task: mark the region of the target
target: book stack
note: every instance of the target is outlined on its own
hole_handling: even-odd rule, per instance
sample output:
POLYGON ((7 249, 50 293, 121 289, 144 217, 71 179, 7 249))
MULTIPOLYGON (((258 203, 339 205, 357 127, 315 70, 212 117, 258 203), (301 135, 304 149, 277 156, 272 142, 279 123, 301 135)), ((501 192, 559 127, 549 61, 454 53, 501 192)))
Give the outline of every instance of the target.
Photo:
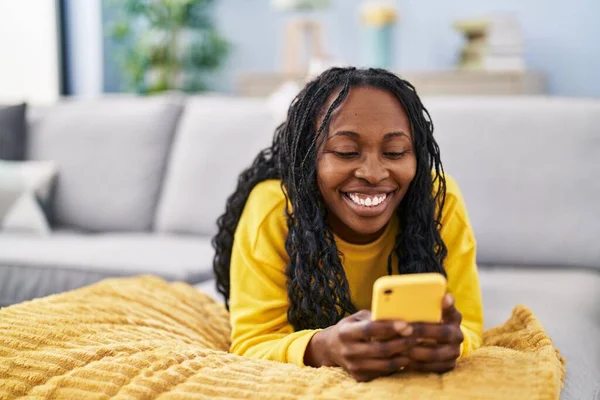
POLYGON ((459 69, 470 70, 515 71, 521 71, 525 69, 524 54, 524 41, 520 24, 514 16, 508 15, 498 15, 485 18, 458 21, 454 24, 454 28, 463 34, 466 40, 465 44, 461 51, 458 65, 459 69))

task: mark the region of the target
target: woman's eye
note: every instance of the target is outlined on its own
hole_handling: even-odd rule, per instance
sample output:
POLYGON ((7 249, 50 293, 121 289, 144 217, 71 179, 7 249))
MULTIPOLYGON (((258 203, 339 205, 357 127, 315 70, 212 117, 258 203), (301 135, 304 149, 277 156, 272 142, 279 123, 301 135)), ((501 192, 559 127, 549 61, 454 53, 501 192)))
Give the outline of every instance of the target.
POLYGON ((335 155, 341 158, 346 159, 350 159, 358 156, 360 154, 357 152, 333 152, 335 155))
POLYGON ((407 153, 405 152, 387 152, 383 154, 388 158, 393 159, 398 159, 402 157, 407 153))

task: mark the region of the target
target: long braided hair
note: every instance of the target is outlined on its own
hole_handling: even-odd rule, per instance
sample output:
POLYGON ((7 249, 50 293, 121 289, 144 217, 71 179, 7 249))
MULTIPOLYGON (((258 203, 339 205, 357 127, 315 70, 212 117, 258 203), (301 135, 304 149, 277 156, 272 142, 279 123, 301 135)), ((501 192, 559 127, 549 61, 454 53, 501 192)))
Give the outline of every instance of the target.
POLYGON ((277 128, 271 147, 260 152, 250 167, 240 174, 235 192, 227 200, 225 213, 217 220, 218 232, 212 242, 216 252, 213 265, 219 292, 223 295, 228 306, 230 291, 230 265, 234 234, 249 194, 258 183, 271 179, 280 179, 287 199, 286 213, 288 230, 285 246, 290 260, 286 269, 289 304, 288 320, 296 330, 323 328, 333 325, 349 314, 356 312, 356 307, 352 303, 348 284, 331 228, 327 224, 327 211, 317 185, 316 166, 319 138, 327 134, 326 127, 332 113, 344 100, 352 87, 367 86, 385 90, 395 95, 403 106, 410 121, 417 164, 416 174, 396 213, 401 227, 392 253, 388 258, 388 273, 392 274, 392 257, 397 256, 399 274, 433 272, 445 273, 443 265, 447 250, 440 236, 441 216, 446 190, 446 183, 438 146, 433 136, 433 126, 430 116, 410 83, 383 69, 331 68, 305 86, 292 103, 288 111, 287 120, 277 128), (326 111, 325 102, 337 89, 341 92, 326 111), (316 127, 319 115, 324 115, 323 123, 316 127))

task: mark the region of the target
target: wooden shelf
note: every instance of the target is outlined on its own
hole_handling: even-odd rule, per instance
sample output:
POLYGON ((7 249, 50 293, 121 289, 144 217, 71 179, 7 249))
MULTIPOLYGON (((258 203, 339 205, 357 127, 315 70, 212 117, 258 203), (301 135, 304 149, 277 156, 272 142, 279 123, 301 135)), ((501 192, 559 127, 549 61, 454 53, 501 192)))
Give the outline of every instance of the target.
MULTIPOLYGON (((450 70, 449 71, 405 72, 399 72, 398 74, 413 84, 420 95, 537 95, 546 94, 546 84, 544 74, 535 71, 518 72, 468 71, 450 70)), ((303 85, 304 79, 301 75, 264 72, 253 72, 240 74, 237 84, 237 91, 239 95, 254 97, 265 97, 270 95, 283 83, 287 81, 295 81, 303 85)))

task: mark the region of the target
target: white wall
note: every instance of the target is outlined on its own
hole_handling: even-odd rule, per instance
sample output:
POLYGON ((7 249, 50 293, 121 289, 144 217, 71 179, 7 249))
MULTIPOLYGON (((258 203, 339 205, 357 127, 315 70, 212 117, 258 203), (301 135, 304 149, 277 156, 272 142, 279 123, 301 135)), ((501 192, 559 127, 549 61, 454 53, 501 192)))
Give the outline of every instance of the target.
MULTIPOLYGON (((396 30, 396 68, 402 71, 431 70, 454 68, 462 38, 452 27, 453 20, 484 16, 496 12, 510 12, 517 16, 523 27, 526 45, 525 59, 529 68, 547 73, 550 93, 559 95, 600 97, 600 0, 395 0, 400 12, 400 21, 396 30)), ((282 30, 289 15, 274 11, 269 0, 220 0, 215 2, 217 23, 223 33, 234 45, 234 51, 228 62, 226 75, 228 82, 221 82, 221 86, 231 90, 236 75, 246 71, 274 71, 280 69, 282 30)), ((362 36, 358 9, 363 0, 332 0, 330 10, 320 14, 325 26, 325 38, 327 50, 330 54, 351 64, 362 65, 360 46, 362 36)))
POLYGON ((45 104, 54 102, 59 96, 60 84, 58 26, 58 14, 55 0, 0 0, 0 103, 24 101, 37 104, 45 104))

